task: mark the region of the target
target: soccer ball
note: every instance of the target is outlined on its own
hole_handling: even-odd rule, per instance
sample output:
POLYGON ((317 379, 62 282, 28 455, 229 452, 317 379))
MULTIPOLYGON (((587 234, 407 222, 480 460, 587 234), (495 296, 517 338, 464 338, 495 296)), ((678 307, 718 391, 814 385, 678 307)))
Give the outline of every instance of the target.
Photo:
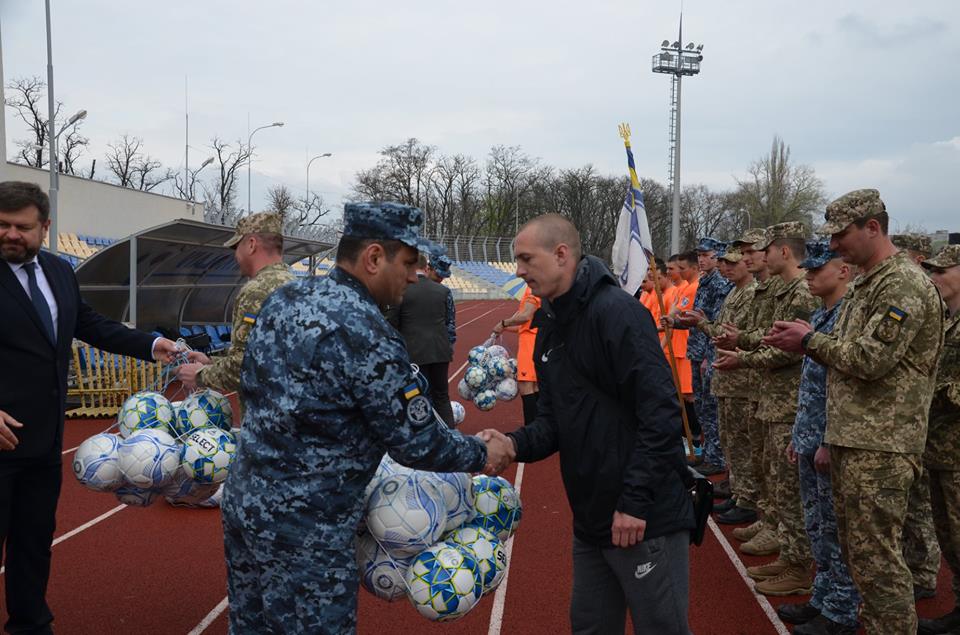
POLYGON ((175 472, 170 482, 160 490, 168 502, 173 505, 190 506, 195 506, 205 502, 220 489, 221 483, 200 483, 193 480, 182 467, 175 472))
POLYGON ((224 481, 227 477, 230 465, 235 457, 237 446, 233 433, 211 426, 207 426, 194 431, 188 435, 184 443, 182 463, 183 468, 187 475, 194 480, 203 483, 219 483, 224 481))
POLYGON ((461 398, 472 401, 475 395, 475 391, 467 383, 465 377, 458 382, 457 388, 458 392, 461 398))
POLYGON ((153 392, 141 392, 133 395, 126 400, 120 410, 118 416, 119 432, 125 439, 136 431, 140 429, 157 429, 167 432, 171 432, 174 419, 174 411, 169 401, 159 393, 153 392))
POLYGON ((497 385, 495 389, 496 398, 499 400, 508 401, 512 400, 518 395, 518 386, 516 380, 511 378, 507 378, 500 381, 497 385))
POLYGON ((501 477, 491 477, 483 475, 478 475, 473 477, 475 517, 474 522, 497 536, 499 540, 504 541, 514 533, 522 515, 522 508, 520 500, 513 486, 505 479, 501 477))
POLYGON ((509 364, 505 357, 491 357, 484 367, 490 379, 497 380, 505 378, 509 372, 509 364))
POLYGON ((118 466, 127 483, 137 488, 146 489, 160 487, 168 483, 180 464, 181 448, 170 434, 159 429, 137 430, 133 435, 117 444, 118 466))
POLYGON ((368 591, 378 597, 390 602, 400 599, 406 594, 406 587, 404 581, 404 577, 412 559, 393 558, 377 543, 375 538, 369 533, 361 533, 356 536, 356 560, 360 575, 361 584, 368 591))
POLYGON ((409 557, 437 541, 444 531, 447 515, 443 496, 430 481, 420 473, 391 475, 381 480, 370 495, 367 507, 366 524, 369 531, 393 557, 409 557))
POLYGON ((452 401, 451 404, 452 413, 453 413, 454 424, 458 426, 464 421, 465 417, 465 408, 461 403, 456 401, 452 401))
POLYGON ((417 472, 426 478, 442 496, 447 512, 445 529, 450 530, 472 520, 475 515, 473 500, 473 490, 471 478, 467 473, 452 472, 448 473, 417 472))
POLYGON ((480 366, 470 366, 467 370, 464 377, 467 386, 474 390, 480 390, 488 380, 487 372, 480 366))
POLYGON ((152 489, 144 489, 135 487, 125 486, 115 490, 115 496, 120 503, 130 506, 143 507, 151 505, 155 500, 157 496, 157 491, 152 489))
POLYGON ((93 436, 84 441, 78 448, 74 456, 73 465, 73 471, 78 481, 84 486, 96 491, 113 491, 122 485, 123 479, 119 464, 118 446, 121 440, 116 434, 102 433, 93 436))
POLYGON ((421 615, 433 621, 451 621, 463 616, 474 607, 482 594, 483 588, 479 565, 475 559, 465 551, 444 542, 423 551, 415 558, 407 571, 405 579, 408 589, 409 599, 421 615))
POLYGON ((173 426, 178 437, 182 439, 197 429, 209 426, 217 427, 228 432, 232 429, 232 409, 227 399, 213 391, 205 390, 193 394, 183 401, 176 412, 176 418, 173 426))
POLYGON ((388 454, 384 454, 373 477, 372 477, 365 490, 364 499, 366 504, 375 488, 383 479, 396 474, 409 474, 414 472, 415 470, 402 465, 393 460, 388 454))
POLYGON ((488 359, 499 358, 505 359, 509 358, 509 354, 506 348, 500 345, 493 345, 488 347, 486 353, 488 359))
POLYGON ((485 346, 479 345, 470 349, 468 353, 468 360, 471 366, 479 366, 482 362, 487 349, 485 346))
POLYGON ((518 370, 518 363, 515 357, 508 359, 509 370, 508 377, 512 378, 516 378, 518 370))
POLYGON ((478 393, 474 399, 475 406, 482 411, 489 411, 495 406, 497 398, 496 393, 492 390, 485 390, 478 393))
POLYGON ((453 531, 445 537, 445 541, 467 551, 477 562, 480 568, 483 585, 483 594, 488 593, 497 587, 502 580, 506 570, 507 561, 506 552, 500 540, 493 534, 487 530, 474 524, 468 524, 453 531))

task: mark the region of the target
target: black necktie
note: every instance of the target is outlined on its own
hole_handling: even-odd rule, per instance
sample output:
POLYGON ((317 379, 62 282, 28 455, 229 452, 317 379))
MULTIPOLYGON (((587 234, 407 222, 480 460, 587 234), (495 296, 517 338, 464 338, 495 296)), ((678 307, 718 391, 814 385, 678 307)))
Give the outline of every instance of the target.
POLYGON ((28 277, 28 287, 33 305, 39 316, 47 332, 48 337, 51 343, 56 343, 55 333, 50 308, 43 294, 38 285, 35 271, 37 264, 36 262, 29 262, 22 266, 28 277))

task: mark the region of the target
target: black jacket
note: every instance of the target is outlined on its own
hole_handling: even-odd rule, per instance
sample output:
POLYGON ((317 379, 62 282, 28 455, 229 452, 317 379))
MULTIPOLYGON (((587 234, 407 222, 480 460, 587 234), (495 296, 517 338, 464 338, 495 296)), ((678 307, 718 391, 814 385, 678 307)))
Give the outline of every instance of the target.
POLYGON ((408 286, 399 307, 394 312, 388 312, 388 320, 403 336, 411 361, 416 364, 421 365, 451 362, 453 355, 453 349, 449 339, 446 322, 447 316, 447 295, 451 292, 445 286, 419 274, 417 282, 408 286))
POLYGON ((518 446, 517 460, 531 463, 559 451, 563 481, 573 514, 575 536, 591 544, 610 546, 614 510, 646 520, 645 539, 695 527, 691 500, 682 482, 686 471, 682 445, 682 421, 674 384, 650 313, 630 295, 619 288, 603 262, 589 255, 579 262, 574 286, 564 295, 546 303, 536 314, 532 325, 539 328, 535 353, 535 364, 540 387, 537 418, 531 424, 511 433, 518 446))
POLYGON ((52 344, 45 334, 39 317, 29 297, 6 262, 0 261, 0 383, 0 408, 22 423, 24 428, 13 430, 20 442, 15 450, 0 452, 0 463, 30 459, 59 459, 62 446, 67 377, 74 336, 100 349, 150 360, 154 336, 128 328, 93 311, 81 298, 77 280, 71 267, 66 261, 42 251, 38 258, 58 305, 57 344, 52 344))

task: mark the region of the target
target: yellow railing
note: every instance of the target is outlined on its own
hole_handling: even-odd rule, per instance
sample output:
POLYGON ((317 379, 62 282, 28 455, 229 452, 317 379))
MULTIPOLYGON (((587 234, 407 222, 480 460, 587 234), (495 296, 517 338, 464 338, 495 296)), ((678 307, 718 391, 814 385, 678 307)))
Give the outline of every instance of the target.
POLYGON ((147 362, 99 350, 85 343, 74 340, 73 346, 73 364, 76 375, 76 387, 68 391, 68 397, 80 397, 80 406, 67 411, 66 417, 115 417, 124 401, 131 395, 140 391, 160 388, 159 381, 161 374, 161 362, 147 362))

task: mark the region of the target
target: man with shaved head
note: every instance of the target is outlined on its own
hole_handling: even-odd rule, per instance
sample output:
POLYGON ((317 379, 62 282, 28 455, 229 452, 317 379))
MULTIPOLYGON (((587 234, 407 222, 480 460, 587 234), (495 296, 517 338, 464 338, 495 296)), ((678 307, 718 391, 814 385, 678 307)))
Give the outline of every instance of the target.
MULTIPOLYGON (((693 509, 683 481, 687 471, 682 448, 680 405, 650 312, 620 287, 602 260, 583 254, 578 231, 566 218, 550 213, 527 222, 514 241, 518 275, 543 302, 532 323, 539 328, 534 356, 540 392, 535 421, 510 433, 517 461, 534 462, 559 452, 562 477, 574 519, 573 567, 574 579, 570 614, 573 633, 623 632, 628 607, 636 633, 687 635, 689 531, 694 527, 693 509)), ((480 434, 488 440, 501 434, 489 429, 480 434)))

